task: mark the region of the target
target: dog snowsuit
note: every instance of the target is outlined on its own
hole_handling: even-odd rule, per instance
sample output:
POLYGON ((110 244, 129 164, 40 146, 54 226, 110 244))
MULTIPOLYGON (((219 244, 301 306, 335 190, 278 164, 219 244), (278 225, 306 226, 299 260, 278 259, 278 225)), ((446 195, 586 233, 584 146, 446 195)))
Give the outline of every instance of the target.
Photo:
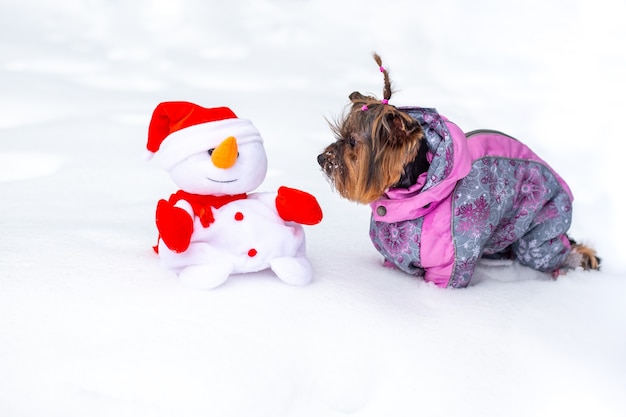
POLYGON ((552 272, 562 267, 572 248, 566 234, 571 222, 573 197, 569 188, 560 176, 526 146, 511 137, 499 132, 483 130, 465 134, 453 123, 438 113, 435 109, 405 107, 400 109, 419 122, 424 132, 423 146, 428 148, 429 169, 409 188, 392 188, 380 199, 371 204, 372 212, 370 235, 373 244, 386 260, 405 272, 421 276, 441 287, 466 287, 470 281, 479 258, 486 255, 512 254, 520 263, 541 271, 552 272))

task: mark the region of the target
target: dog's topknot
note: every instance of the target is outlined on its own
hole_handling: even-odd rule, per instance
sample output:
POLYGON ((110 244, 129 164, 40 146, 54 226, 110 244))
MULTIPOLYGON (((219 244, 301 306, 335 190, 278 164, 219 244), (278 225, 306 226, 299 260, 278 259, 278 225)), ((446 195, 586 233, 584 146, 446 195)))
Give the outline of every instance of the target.
POLYGON ((353 110, 358 109, 365 111, 369 109, 373 106, 383 105, 383 107, 388 104, 393 92, 388 70, 383 66, 381 57, 374 51, 372 55, 379 68, 381 73, 383 73, 384 80, 383 99, 381 100, 373 96, 367 95, 367 96, 355 91, 356 92, 351 93, 349 97, 353 106, 353 110))
POLYGON ((386 101, 390 99, 393 92, 392 90, 388 72, 386 68, 382 64, 382 60, 380 56, 374 51, 373 57, 384 77, 384 84, 383 97, 386 101))

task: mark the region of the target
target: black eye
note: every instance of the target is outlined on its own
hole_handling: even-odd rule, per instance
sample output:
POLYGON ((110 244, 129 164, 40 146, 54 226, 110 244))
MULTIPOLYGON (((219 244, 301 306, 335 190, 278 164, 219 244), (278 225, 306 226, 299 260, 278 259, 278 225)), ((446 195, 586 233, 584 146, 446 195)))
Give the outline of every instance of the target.
MULTIPOLYGON (((207 151, 210 157, 211 155, 212 157, 213 151, 214 153, 215 148, 212 148, 207 151)), ((237 156, 238 158, 240 154, 240 153, 238 151, 237 156)))
POLYGON ((347 139, 348 144, 352 147, 355 147, 356 145, 356 141, 352 135, 350 135, 347 139))

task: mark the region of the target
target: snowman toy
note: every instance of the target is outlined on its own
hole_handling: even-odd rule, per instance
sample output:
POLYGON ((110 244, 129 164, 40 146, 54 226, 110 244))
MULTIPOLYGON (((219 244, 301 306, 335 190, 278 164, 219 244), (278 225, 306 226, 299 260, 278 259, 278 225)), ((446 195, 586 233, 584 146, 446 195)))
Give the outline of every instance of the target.
POLYGON ((305 285, 312 279, 312 267, 305 253, 305 233, 302 225, 313 225, 322 221, 322 211, 315 197, 303 191, 282 186, 275 192, 252 192, 264 181, 268 163, 261 135, 250 121, 238 118, 228 107, 206 108, 187 102, 161 102, 155 109, 149 126, 147 143, 148 155, 167 171, 173 181, 180 189, 166 200, 159 200, 156 210, 156 225, 160 236, 154 249, 164 267, 177 273, 180 281, 197 288, 209 289, 222 285, 231 274, 241 274, 269 269, 286 284, 305 285))

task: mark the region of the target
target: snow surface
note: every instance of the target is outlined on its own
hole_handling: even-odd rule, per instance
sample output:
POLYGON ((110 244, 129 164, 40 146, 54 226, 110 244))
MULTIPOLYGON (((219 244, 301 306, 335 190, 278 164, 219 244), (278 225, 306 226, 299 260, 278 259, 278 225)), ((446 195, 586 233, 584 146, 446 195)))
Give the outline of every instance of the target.
POLYGON ((624 186, 621 156, 626 99, 625 4, 622 0, 424 1, 241 0, 236 2, 164 0, 124 2, 101 0, 3 0, 0 6, 0 380, 0 417, 157 416, 368 416, 626 416, 626 294, 624 186), (340 114, 352 90, 381 95, 382 78, 369 53, 380 52, 398 91, 391 103, 435 107, 466 130, 485 127, 501 130, 526 141, 568 181, 576 197, 572 236, 595 246, 603 257, 603 272, 575 272, 556 281, 519 266, 481 268, 472 287, 462 290, 443 290, 385 267, 368 239, 369 208, 341 200, 322 177, 314 157, 332 139, 326 121, 340 114), (256 125, 265 138, 271 171, 259 191, 271 191, 284 184, 316 194, 326 214, 322 224, 307 228, 308 253, 316 271, 313 283, 305 287, 290 287, 268 272, 231 277, 224 286, 208 292, 186 288, 160 266, 150 247, 155 243, 154 210, 157 201, 175 190, 167 174, 142 159, 150 115, 158 102, 183 99, 207 106, 227 106, 256 125))

